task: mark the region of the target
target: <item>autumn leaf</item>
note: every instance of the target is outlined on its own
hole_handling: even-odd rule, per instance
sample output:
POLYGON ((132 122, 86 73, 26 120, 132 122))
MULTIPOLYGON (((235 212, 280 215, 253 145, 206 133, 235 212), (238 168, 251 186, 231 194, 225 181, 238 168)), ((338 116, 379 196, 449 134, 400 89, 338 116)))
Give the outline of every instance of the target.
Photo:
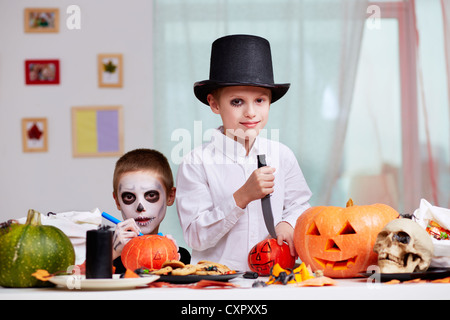
POLYGON ((35 122, 32 127, 27 131, 28 137, 30 139, 34 139, 39 140, 41 137, 43 133, 39 128, 35 122))
POLYGON ((107 64, 103 64, 104 67, 104 71, 110 73, 114 73, 116 70, 117 66, 113 64, 113 63, 110 59, 107 64))
POLYGON ((50 274, 49 275, 48 271, 40 269, 31 275, 33 276, 39 280, 44 281, 48 281, 49 279, 50 278, 54 276, 50 274))

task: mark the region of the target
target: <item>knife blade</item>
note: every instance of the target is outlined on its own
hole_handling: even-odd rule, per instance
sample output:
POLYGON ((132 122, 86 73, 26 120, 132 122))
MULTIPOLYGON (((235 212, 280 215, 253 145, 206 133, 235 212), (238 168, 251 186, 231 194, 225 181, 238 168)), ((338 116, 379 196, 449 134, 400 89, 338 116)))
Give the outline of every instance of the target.
MULTIPOLYGON (((277 237, 275 230, 274 223, 273 215, 272 211, 270 198, 270 194, 269 194, 264 197, 261 200, 263 215, 266 227, 269 233, 272 237, 276 239, 277 237)), ((258 168, 260 168, 266 166, 266 161, 265 156, 266 155, 262 154, 261 155, 257 155, 258 164, 258 168)))

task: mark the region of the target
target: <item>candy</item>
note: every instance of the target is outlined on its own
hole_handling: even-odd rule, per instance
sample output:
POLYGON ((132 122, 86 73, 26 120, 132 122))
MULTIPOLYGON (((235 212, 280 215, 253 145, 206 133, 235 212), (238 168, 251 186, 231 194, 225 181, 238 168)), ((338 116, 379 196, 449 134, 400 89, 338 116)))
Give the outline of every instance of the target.
POLYGON ((430 221, 427 226, 426 231, 434 238, 438 240, 450 240, 450 231, 442 227, 437 223, 434 221, 430 221))

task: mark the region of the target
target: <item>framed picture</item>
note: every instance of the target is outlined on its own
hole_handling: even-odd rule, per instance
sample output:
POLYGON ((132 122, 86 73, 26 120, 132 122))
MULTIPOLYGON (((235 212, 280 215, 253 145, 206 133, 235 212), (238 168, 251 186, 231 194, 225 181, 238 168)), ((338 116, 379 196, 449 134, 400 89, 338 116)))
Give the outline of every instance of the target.
POLYGON ((60 84, 60 67, 59 60, 25 60, 25 83, 28 85, 45 85, 60 84))
POLYGON ((123 154, 123 143, 122 106, 102 106, 100 107, 72 107, 72 141, 73 157, 118 156, 123 154))
POLYGON ((98 54, 98 79, 99 87, 123 87, 123 59, 122 54, 98 54))
POLYGON ((59 8, 25 8, 24 13, 24 29, 26 33, 55 33, 59 32, 59 8))
POLYGON ((22 118, 22 132, 23 152, 44 152, 48 151, 48 135, 47 118, 22 118))

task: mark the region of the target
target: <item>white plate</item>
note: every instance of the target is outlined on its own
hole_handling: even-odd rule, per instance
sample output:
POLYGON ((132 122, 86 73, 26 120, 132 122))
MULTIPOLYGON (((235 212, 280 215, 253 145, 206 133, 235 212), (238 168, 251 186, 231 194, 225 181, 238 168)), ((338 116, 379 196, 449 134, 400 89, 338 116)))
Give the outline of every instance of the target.
POLYGON ((120 278, 120 274, 114 274, 112 279, 86 279, 85 275, 78 275, 80 276, 73 275, 55 276, 49 279, 49 281, 59 286, 65 287, 66 289, 75 290, 112 290, 129 289, 133 289, 140 286, 144 286, 159 279, 159 276, 153 275, 137 278, 120 278))

